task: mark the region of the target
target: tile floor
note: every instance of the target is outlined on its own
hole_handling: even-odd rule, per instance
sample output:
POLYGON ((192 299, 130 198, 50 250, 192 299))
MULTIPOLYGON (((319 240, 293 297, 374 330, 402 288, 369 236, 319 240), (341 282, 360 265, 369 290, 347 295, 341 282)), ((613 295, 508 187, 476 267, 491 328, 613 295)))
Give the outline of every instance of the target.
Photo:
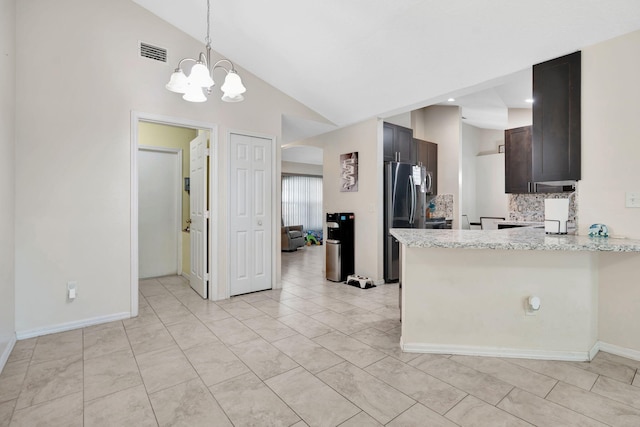
POLYGON ((140 317, 18 342, 0 377, 0 426, 180 426, 320 426, 527 426, 640 426, 640 363, 601 352, 591 363, 582 363, 402 353, 399 349, 398 285, 383 285, 366 291, 322 279, 322 247, 308 247, 293 253, 283 253, 283 289, 246 295, 215 303, 201 300, 179 276, 145 280, 140 283, 140 317))

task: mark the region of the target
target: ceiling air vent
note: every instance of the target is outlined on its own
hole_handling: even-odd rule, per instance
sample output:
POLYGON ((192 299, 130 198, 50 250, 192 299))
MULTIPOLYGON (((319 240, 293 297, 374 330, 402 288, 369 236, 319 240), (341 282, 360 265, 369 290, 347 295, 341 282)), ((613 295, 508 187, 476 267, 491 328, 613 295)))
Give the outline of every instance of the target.
POLYGON ((147 43, 140 42, 140 56, 143 57, 162 62, 167 62, 167 51, 166 49, 151 45, 147 43))

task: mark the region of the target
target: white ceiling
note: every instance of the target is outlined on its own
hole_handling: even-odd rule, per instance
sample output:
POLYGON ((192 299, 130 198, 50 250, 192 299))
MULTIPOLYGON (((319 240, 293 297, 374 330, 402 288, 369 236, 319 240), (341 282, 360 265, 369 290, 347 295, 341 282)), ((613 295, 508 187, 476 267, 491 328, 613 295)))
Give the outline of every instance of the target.
POLYGON ((443 102, 439 105, 456 105, 461 107, 461 115, 465 123, 481 128, 504 130, 508 128, 508 108, 522 108, 531 109, 533 105, 525 100, 532 98, 532 68, 530 67, 525 70, 510 75, 501 80, 502 83, 490 82, 497 85, 484 89, 479 89, 475 92, 455 97, 453 101, 443 102))
MULTIPOLYGON (((212 1, 212 37, 214 49, 245 69, 314 110, 338 126, 348 125, 374 116, 386 117, 444 101, 451 95, 458 97, 503 83, 510 74, 528 69, 531 65, 566 54, 607 39, 640 29, 640 1, 636 0, 338 0, 250 0, 236 1, 212 1)), ((206 0, 133 0, 140 5, 199 40, 203 40, 206 33, 206 0)), ((486 93, 493 102, 509 96, 507 89, 496 89, 486 93)), ((252 95, 249 87, 246 98, 252 95)))

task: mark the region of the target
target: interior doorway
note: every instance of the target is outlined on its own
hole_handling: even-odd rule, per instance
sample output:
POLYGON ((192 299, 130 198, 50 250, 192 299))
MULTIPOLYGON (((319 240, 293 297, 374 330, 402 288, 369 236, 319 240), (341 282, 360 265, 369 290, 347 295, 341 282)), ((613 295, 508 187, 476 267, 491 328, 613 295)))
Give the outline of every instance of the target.
POLYGON ((199 252, 199 263, 201 276, 198 281, 200 285, 199 293, 206 298, 211 296, 209 279, 210 273, 207 269, 214 265, 211 261, 217 254, 216 228, 212 224, 217 224, 217 191, 215 186, 209 185, 210 181, 217 181, 217 170, 211 168, 210 155, 217 152, 217 129, 214 124, 142 113, 133 111, 131 125, 132 133, 131 156, 131 280, 131 312, 133 317, 138 314, 138 280, 146 273, 141 267, 140 240, 142 231, 139 226, 140 210, 140 170, 145 159, 140 158, 140 145, 148 145, 148 141, 142 142, 145 132, 140 129, 157 128, 162 139, 174 130, 190 131, 190 136, 183 138, 183 147, 170 147, 171 143, 159 141, 154 144, 181 151, 185 165, 181 163, 182 175, 174 175, 173 183, 163 184, 177 187, 182 195, 182 202, 177 216, 181 219, 174 226, 180 237, 175 245, 180 258, 176 263, 178 273, 190 279, 193 266, 193 245, 191 241, 190 170, 190 139, 205 138, 208 147, 204 149, 206 170, 202 175, 205 195, 199 199, 204 199, 208 203, 201 215, 206 218, 207 223, 205 227, 199 226, 200 235, 198 241, 203 246, 199 252))
POLYGON ((323 231, 325 220, 325 210, 323 200, 323 148, 311 146, 287 146, 282 148, 281 179, 281 208, 283 229, 281 233, 283 242, 282 251, 298 250, 299 244, 284 244, 290 239, 287 234, 288 230, 302 228, 305 240, 303 244, 323 244, 323 231))

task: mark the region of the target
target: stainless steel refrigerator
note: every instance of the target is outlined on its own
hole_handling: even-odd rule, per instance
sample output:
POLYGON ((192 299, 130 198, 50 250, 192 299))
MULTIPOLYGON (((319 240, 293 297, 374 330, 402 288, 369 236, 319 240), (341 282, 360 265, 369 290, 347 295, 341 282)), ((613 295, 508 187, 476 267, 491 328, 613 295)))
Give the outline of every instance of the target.
POLYGON ((399 262, 400 250, 398 241, 390 234, 390 228, 425 228, 425 223, 427 203, 427 197, 432 194, 432 175, 424 166, 395 162, 387 162, 384 166, 385 170, 384 179, 384 274, 385 282, 394 282, 399 280, 399 262))

